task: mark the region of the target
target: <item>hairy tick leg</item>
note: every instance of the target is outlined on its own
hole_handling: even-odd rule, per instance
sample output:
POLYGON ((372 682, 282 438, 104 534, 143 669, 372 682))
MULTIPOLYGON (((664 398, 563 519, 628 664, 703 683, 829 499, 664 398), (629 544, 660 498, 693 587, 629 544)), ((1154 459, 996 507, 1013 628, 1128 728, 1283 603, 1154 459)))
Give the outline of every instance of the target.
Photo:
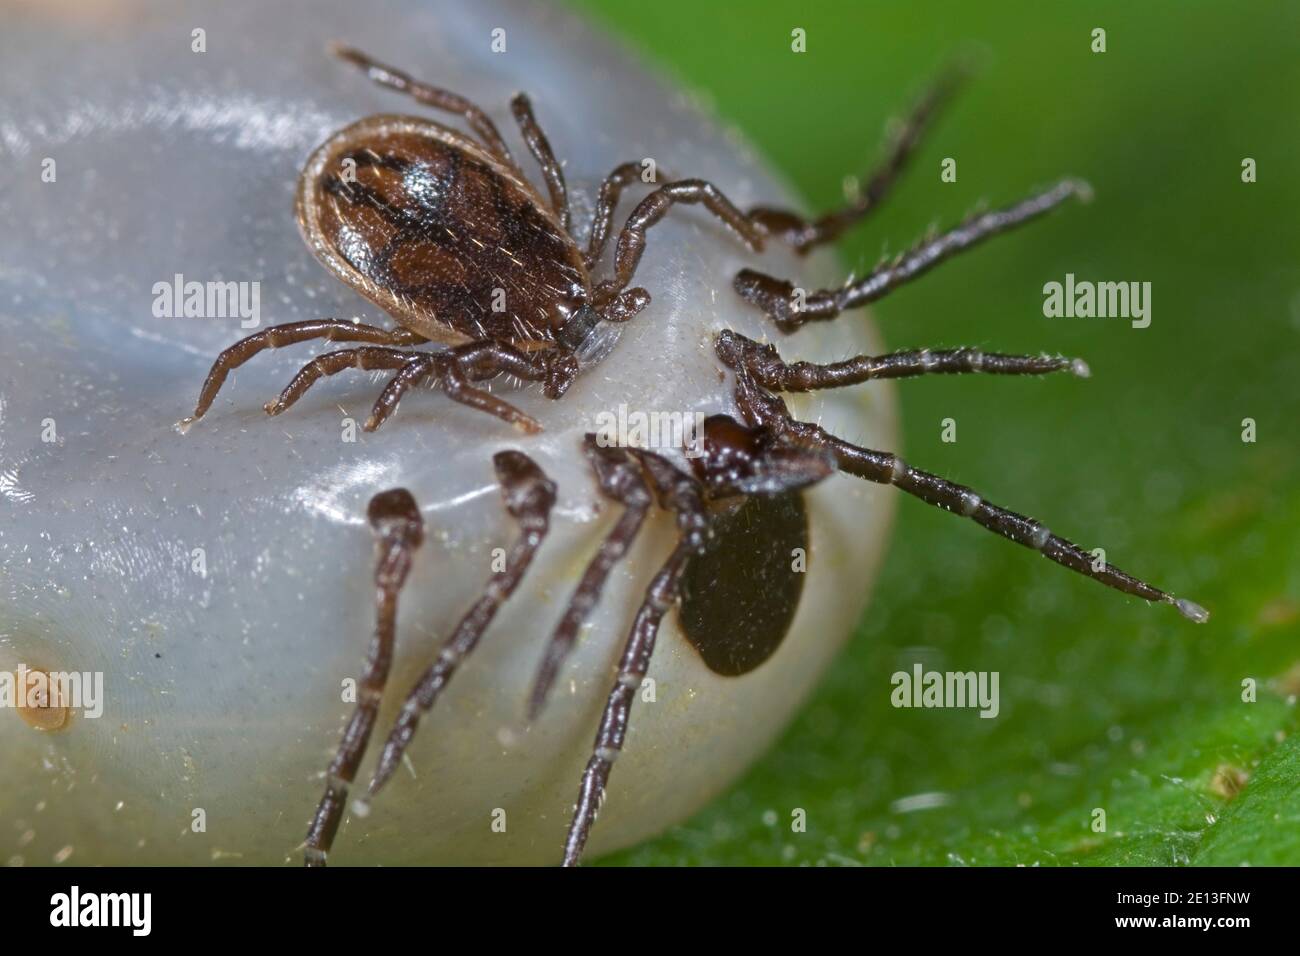
POLYGON ((372 498, 367 512, 375 533, 378 556, 375 572, 376 596, 376 626, 358 689, 357 705, 344 731, 338 750, 326 773, 326 788, 311 822, 305 842, 305 866, 324 866, 341 821, 348 790, 369 743, 392 661, 398 597, 409 572, 413 554, 423 540, 423 523, 415 500, 406 489, 399 488, 383 492, 372 498))

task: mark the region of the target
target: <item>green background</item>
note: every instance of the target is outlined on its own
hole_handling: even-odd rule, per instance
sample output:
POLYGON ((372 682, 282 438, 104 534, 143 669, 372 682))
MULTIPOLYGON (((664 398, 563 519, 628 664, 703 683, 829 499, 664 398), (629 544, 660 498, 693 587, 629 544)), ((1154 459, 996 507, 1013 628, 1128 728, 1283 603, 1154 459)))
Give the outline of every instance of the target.
POLYGON ((909 174, 881 212, 839 244, 845 264, 860 271, 910 244, 929 224, 952 225, 983 199, 1000 206, 1067 173, 1090 179, 1098 197, 954 260, 875 307, 889 347, 977 345, 990 350, 1080 354, 1093 366, 1092 380, 950 377, 900 382, 906 457, 1088 545, 1104 544, 1109 560, 1213 611, 1205 627, 1105 589, 904 495, 893 541, 868 617, 824 684, 774 750, 722 799, 664 837, 607 860, 627 864, 1300 864, 1300 750, 1294 696, 1300 689, 1300 454, 1297 449, 1300 310, 1300 126, 1294 115, 1300 83, 1300 3, 705 3, 578 0, 573 4, 631 41, 745 133, 817 211, 838 202, 845 174, 865 173, 880 150, 885 119, 899 115, 954 53, 974 51, 983 67, 932 131, 909 174), (1002 716, 982 721, 971 710, 893 710, 889 676, 919 660, 932 669, 1000 671, 1002 716), (1080 279, 1152 282, 1152 326, 1138 331, 1121 319, 1044 319, 1041 286, 1070 272, 1080 279), (943 806, 901 813, 890 803, 920 793, 941 793, 943 806), (958 182, 940 183, 939 161, 957 158, 958 182), (942 418, 958 419, 957 443, 940 442, 942 418), (790 52, 792 28, 807 30, 807 53, 790 52), (1258 182, 1241 183, 1242 158, 1257 160, 1258 182), (1107 30, 1107 52, 1090 52, 1092 28, 1107 30), (1241 681, 1258 680, 1258 702, 1242 703, 1241 681), (807 833, 790 832, 793 809, 807 811, 807 833), (1242 419, 1257 422, 1257 442, 1242 442, 1242 419), (1106 810, 1106 833, 1089 828, 1096 807, 1106 810))

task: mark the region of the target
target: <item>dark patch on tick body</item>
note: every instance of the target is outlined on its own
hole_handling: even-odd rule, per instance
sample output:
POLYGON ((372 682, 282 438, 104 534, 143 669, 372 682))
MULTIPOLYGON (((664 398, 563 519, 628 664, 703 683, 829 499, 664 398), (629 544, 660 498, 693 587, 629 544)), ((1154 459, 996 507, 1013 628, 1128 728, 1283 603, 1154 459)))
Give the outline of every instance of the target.
POLYGON ((691 557, 682 580, 679 619, 683 632, 712 672, 725 676, 739 676, 753 671, 775 653, 789 631, 799 604, 806 574, 793 570, 795 548, 809 552, 809 530, 804 496, 797 492, 775 497, 750 497, 733 510, 713 516, 713 536, 702 553, 691 557))

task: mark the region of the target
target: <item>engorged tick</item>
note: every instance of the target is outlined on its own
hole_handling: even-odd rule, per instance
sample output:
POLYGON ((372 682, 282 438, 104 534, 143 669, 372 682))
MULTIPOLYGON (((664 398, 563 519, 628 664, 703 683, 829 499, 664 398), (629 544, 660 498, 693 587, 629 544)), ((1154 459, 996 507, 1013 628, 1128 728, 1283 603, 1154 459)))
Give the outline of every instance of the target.
MULTIPOLYGON (((615 347, 610 328, 636 317, 652 299, 647 289, 631 286, 651 228, 676 204, 701 204, 756 253, 772 238, 803 252, 829 242, 876 208, 907 164, 928 121, 957 85, 954 72, 924 97, 856 201, 811 222, 793 211, 760 206, 743 212, 708 181, 689 179, 661 184, 636 206, 617 237, 612 276, 594 279, 623 189, 641 178, 640 162, 617 166, 602 183, 584 251, 572 235, 564 177, 524 94, 512 99, 511 111, 546 183, 548 201, 528 182, 487 113, 469 101, 342 46, 334 51, 380 84, 462 119, 477 138, 420 117, 369 116, 333 135, 311 155, 298 182, 297 219, 308 245, 327 269, 398 321, 396 330, 330 318, 271 327, 235 343, 215 360, 187 426, 207 412, 229 372, 262 351, 316 339, 360 344, 318 356, 301 369, 266 412, 281 414, 321 378, 350 368, 393 371, 364 428, 373 432, 394 412, 407 389, 427 381, 455 400, 534 433, 542 427, 533 417, 478 386, 505 376, 541 384, 547 398, 559 399, 576 378, 615 347), (405 349, 434 341, 437 350, 405 349)), ((563 854, 565 866, 578 862, 624 739, 635 692, 648 671, 661 619, 690 590, 712 592, 683 616, 683 631, 716 673, 743 675, 765 661, 779 643, 799 601, 799 584, 774 579, 786 562, 758 558, 747 569, 728 576, 709 540, 738 509, 718 512, 718 503, 778 502, 750 519, 787 548, 806 532, 798 492, 837 471, 902 489, 1119 591, 1176 607, 1187 619, 1205 621, 1207 611, 1132 577, 1028 518, 990 503, 968 488, 911 467, 893 454, 849 444, 811 423, 795 420, 778 394, 841 387, 875 379, 944 373, 1029 374, 1068 371, 1085 377, 1088 367, 1079 359, 987 353, 973 349, 903 351, 822 365, 784 362, 775 348, 726 330, 715 341, 716 356, 735 374, 736 417, 718 413, 705 420, 703 451, 686 470, 664 456, 639 448, 606 447, 590 434, 583 445, 601 495, 624 509, 583 574, 545 649, 526 710, 535 719, 613 569, 632 545, 653 504, 673 514, 678 526, 677 546, 651 582, 632 624, 580 787, 563 854), (737 607, 734 616, 747 630, 722 643, 707 638, 753 578, 763 579, 761 606, 737 607)), ((353 717, 347 725, 306 839, 306 864, 324 865, 375 722, 392 658, 397 599, 424 531, 417 504, 404 488, 375 495, 369 510, 378 541, 376 628, 353 717)), ((557 489, 537 464, 520 451, 502 451, 493 460, 507 509, 520 526, 520 538, 408 696, 367 789, 372 798, 392 775, 420 721, 519 584, 546 536, 557 489)), ((837 289, 804 294, 789 283, 746 269, 733 279, 735 291, 764 310, 782 333, 876 300, 953 255, 1087 193, 1086 183, 1067 179, 1014 205, 971 218, 837 289)))

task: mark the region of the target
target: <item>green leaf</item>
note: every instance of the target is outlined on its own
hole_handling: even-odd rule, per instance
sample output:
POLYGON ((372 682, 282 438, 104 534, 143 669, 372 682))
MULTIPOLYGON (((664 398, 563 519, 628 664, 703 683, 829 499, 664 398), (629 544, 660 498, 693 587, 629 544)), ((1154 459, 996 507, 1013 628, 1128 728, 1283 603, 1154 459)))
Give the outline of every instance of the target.
POLYGON ((1293 865, 1300 856, 1300 737, 1290 737, 1263 760, 1245 789, 1203 841, 1194 859, 1196 865, 1293 865))

